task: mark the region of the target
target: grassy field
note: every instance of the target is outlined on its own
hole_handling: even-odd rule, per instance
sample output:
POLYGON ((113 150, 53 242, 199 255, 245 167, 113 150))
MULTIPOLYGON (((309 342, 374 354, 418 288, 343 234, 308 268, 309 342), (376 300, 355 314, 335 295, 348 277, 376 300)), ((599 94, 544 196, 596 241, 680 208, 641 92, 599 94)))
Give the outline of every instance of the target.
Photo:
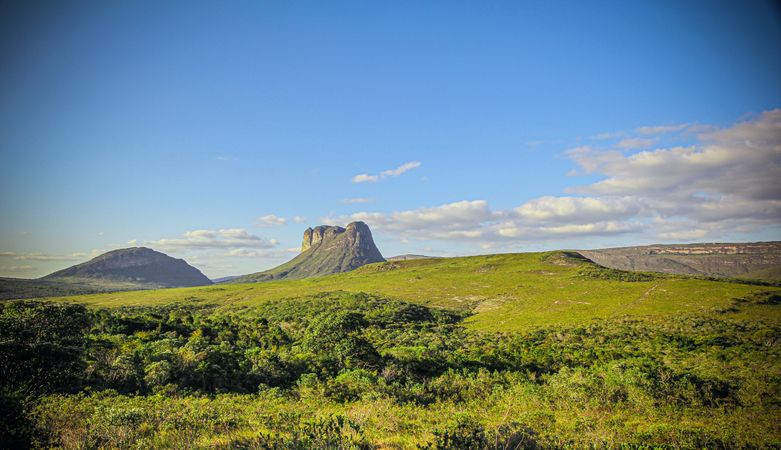
POLYGON ((590 448, 780 448, 781 442, 781 290, 777 286, 608 270, 569 252, 551 252, 385 262, 337 275, 302 280, 86 295, 27 302, 0 302, 0 441, 41 448, 353 449, 479 449, 484 450, 590 448))
MULTIPOLYGON (((303 296, 332 291, 362 292, 392 297, 423 305, 474 313, 465 321, 469 328, 484 331, 518 331, 554 325, 584 324, 594 320, 623 317, 669 317, 727 307, 732 299, 754 292, 780 289, 773 287, 661 275, 632 276, 625 273, 599 268, 561 252, 548 252, 398 261, 368 265, 351 272, 311 279, 244 284, 227 284, 204 287, 121 292, 59 298, 55 301, 75 302, 97 307, 141 306, 163 305, 175 302, 189 302, 219 305, 227 308, 257 305, 270 300, 303 296)), ((774 310, 767 318, 778 319, 774 310)))

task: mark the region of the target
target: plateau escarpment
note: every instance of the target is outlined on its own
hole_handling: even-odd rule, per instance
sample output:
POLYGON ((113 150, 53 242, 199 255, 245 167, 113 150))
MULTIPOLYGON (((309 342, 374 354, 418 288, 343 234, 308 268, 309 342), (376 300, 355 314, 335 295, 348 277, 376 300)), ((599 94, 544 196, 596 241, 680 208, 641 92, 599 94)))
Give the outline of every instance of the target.
POLYGON ((781 280, 781 242, 762 242, 758 243, 715 243, 641 246, 579 251, 580 254, 596 263, 609 268, 622 270, 660 272, 685 275, 740 278, 767 280, 781 280))

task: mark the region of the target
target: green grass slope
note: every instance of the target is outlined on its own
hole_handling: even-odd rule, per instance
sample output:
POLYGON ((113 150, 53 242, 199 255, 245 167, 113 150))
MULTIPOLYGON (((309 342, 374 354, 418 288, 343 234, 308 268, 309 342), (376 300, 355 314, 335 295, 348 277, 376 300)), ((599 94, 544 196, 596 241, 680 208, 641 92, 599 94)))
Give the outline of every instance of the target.
POLYGON ((423 305, 474 313, 465 322, 471 329, 487 331, 520 331, 540 327, 581 324, 603 319, 618 318, 664 318, 730 307, 732 299, 760 291, 780 291, 777 287, 656 274, 640 274, 606 269, 564 252, 548 252, 397 261, 367 265, 351 272, 309 279, 247 284, 225 284, 201 287, 111 293, 60 298, 56 300, 105 307, 160 305, 176 302, 212 304, 227 308, 257 305, 276 299, 299 297, 332 291, 363 292, 392 297, 423 305))
POLYGON ((0 387, 9 392, 23 392, 44 382, 52 386, 31 403, 6 396, 7 405, 21 405, 0 424, 0 431, 23 427, 51 448, 172 448, 260 448, 499 449, 518 448, 779 448, 781 432, 781 288, 774 285, 606 269, 567 251, 378 263, 337 275, 301 280, 62 297, 53 302, 0 302, 0 341, 11 344, 0 349, 0 387))
POLYGON ((738 276, 738 278, 745 279, 768 280, 777 281, 775 282, 781 281, 781 266, 767 268, 751 271, 743 275, 738 276))
POLYGON ((109 280, 81 277, 59 277, 55 279, 34 279, 0 278, 0 300, 41 298, 45 297, 78 295, 108 292, 147 289, 158 289, 165 287, 159 284, 124 281, 109 280))

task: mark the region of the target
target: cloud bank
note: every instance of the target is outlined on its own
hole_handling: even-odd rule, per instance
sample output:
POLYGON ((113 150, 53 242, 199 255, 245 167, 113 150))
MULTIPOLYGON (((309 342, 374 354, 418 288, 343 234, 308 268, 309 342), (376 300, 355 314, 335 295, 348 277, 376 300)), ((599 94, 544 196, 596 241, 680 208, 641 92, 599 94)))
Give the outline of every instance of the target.
POLYGON ((570 188, 566 196, 546 196, 530 200, 511 209, 491 209, 486 200, 466 200, 430 207, 386 213, 380 212, 360 212, 345 216, 328 217, 323 220, 335 223, 363 220, 379 231, 395 235, 402 239, 428 239, 469 241, 489 245, 511 241, 520 242, 588 236, 606 236, 633 233, 646 238, 661 240, 690 240, 715 239, 728 233, 747 233, 765 229, 779 229, 781 219, 781 109, 764 112, 753 119, 723 129, 683 124, 639 128, 635 131, 644 136, 699 131, 691 145, 629 152, 631 148, 642 148, 656 143, 654 139, 625 137, 611 148, 598 149, 587 146, 572 149, 565 153, 577 167, 577 173, 596 175, 602 179, 593 183, 570 188))
POLYGON ((246 230, 238 228, 230 228, 232 229, 209 230, 195 230, 184 233, 181 237, 169 239, 162 239, 154 241, 149 241, 145 244, 157 249, 168 250, 195 250, 218 249, 270 249, 276 247, 279 243, 274 239, 266 240, 250 233, 246 230))

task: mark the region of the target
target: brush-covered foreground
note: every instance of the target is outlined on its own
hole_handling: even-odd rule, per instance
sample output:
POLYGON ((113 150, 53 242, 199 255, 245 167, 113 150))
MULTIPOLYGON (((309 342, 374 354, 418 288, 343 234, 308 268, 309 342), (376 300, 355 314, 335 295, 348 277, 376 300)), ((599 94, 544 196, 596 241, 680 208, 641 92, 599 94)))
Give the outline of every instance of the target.
POLYGON ((351 273, 303 281, 87 296, 56 302, 14 302, 0 304, 0 372, 4 436, 41 447, 86 448, 383 448, 494 449, 583 447, 710 448, 776 448, 781 445, 781 303, 779 288, 605 270, 562 253, 393 262, 369 266, 351 273))

